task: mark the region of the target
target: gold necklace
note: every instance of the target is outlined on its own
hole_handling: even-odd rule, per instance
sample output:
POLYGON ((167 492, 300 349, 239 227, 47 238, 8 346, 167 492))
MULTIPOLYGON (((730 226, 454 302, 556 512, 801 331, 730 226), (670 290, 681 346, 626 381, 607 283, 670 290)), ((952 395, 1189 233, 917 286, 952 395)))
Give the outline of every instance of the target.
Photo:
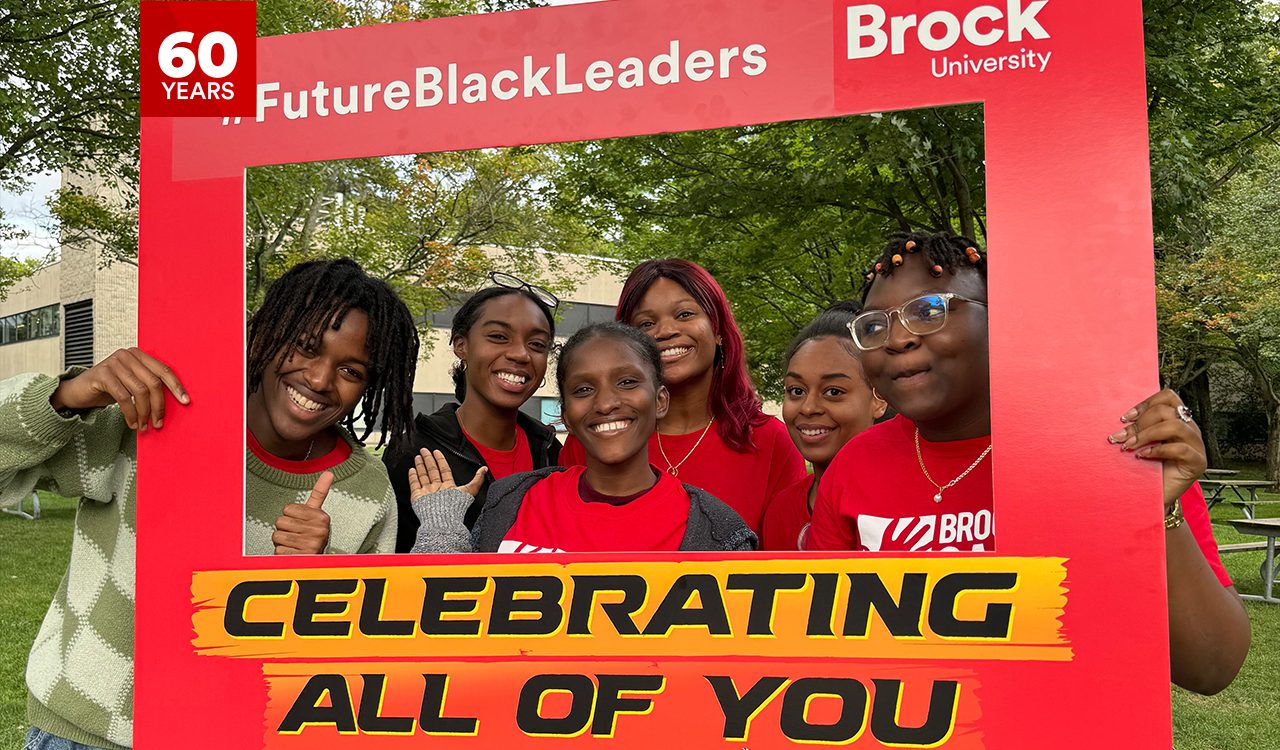
POLYGON ((696 450, 704 438, 714 422, 715 417, 713 415, 710 420, 693 446, 687 454, 678 462, 673 464, 666 454, 662 444, 660 432, 656 432, 658 445, 661 454, 664 460, 668 465, 667 472, 673 476, 678 476, 678 468, 689 459, 696 450))
POLYGON ((978 458, 956 477, 944 485, 940 485, 932 478, 924 464, 920 444, 920 434, 917 426, 914 437, 915 449, 919 465, 927 480, 936 487, 938 491, 933 497, 934 503, 940 503, 946 490, 951 488, 978 466, 992 450, 992 445, 988 445, 978 458))

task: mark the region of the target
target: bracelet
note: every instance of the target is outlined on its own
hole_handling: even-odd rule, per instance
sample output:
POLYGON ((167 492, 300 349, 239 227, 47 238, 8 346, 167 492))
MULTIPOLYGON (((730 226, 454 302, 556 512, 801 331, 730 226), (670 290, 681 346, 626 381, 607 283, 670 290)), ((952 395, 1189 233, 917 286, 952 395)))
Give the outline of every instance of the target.
POLYGON ((1164 526, 1166 530, 1174 529, 1182 525, 1184 519, 1179 502, 1175 502, 1171 510, 1169 510, 1164 519, 1164 526))

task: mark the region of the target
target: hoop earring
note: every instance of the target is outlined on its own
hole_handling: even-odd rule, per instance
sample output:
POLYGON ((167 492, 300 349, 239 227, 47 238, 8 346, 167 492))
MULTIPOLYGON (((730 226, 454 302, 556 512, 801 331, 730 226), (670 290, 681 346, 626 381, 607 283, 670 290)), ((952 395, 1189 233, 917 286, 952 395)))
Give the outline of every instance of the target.
POLYGON ((466 372, 467 368, 467 364, 466 360, 459 360, 460 367, 460 371, 465 372, 466 372))
POLYGON ((546 377, 544 376, 541 381, 539 387, 540 388, 545 387, 547 382, 546 377))
POLYGON ((717 369, 723 368, 725 363, 725 358, 723 346, 717 343, 714 355, 713 363, 713 367, 717 369))

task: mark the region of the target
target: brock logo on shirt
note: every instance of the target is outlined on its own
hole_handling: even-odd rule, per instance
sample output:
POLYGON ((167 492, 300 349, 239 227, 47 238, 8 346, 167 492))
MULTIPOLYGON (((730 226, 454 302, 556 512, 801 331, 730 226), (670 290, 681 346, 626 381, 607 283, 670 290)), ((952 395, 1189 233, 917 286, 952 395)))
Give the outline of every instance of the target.
POLYGON ((500 553, 561 553, 566 551, 556 548, 541 547, 513 540, 504 540, 500 544, 498 551, 500 553))
POLYGON ((987 551, 994 529, 992 511, 984 509, 980 511, 922 516, 894 517, 882 517, 867 515, 858 515, 858 532, 862 546, 869 551, 987 551))

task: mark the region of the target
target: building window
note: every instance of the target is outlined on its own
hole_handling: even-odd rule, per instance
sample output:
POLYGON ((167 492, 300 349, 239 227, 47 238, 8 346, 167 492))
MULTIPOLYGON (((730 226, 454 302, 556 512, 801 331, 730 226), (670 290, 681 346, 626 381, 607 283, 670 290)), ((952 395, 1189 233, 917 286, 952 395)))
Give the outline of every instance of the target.
POLYGON ((559 399, 555 398, 544 398, 540 399, 540 420, 543 424, 554 427, 558 427, 561 419, 561 409, 559 399))
POLYGON ((0 318, 0 345, 4 345, 57 336, 60 332, 59 304, 54 304, 0 318))
POLYGON ((89 367, 94 365, 93 334, 93 300, 89 300, 65 305, 64 367, 80 366, 89 367))

